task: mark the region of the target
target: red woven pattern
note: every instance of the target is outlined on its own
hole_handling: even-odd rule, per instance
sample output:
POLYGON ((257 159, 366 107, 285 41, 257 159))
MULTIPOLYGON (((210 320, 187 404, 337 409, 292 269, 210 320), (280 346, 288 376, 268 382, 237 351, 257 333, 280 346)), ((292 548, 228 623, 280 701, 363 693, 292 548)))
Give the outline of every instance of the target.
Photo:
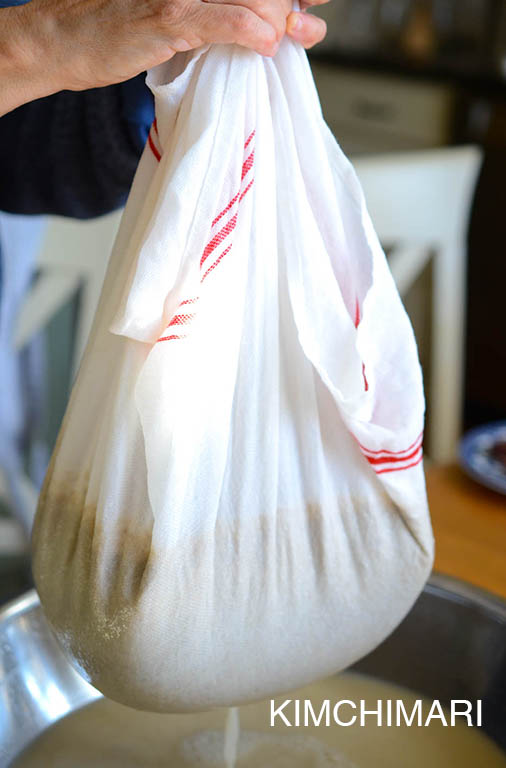
MULTIPOLYGON (((241 185, 239 190, 212 222, 211 230, 228 214, 233 214, 218 232, 214 234, 206 245, 201 256, 200 265, 201 270, 212 253, 216 251, 233 232, 237 225, 238 219, 238 210, 240 204, 253 185, 254 177, 250 180, 246 187, 242 189, 243 182, 253 168, 255 153, 253 149, 243 163, 241 171, 241 185)), ((227 246, 201 276, 201 285, 223 260, 223 258, 232 250, 233 242, 230 242, 227 246)), ((166 329, 177 326, 187 326, 196 314, 179 313, 174 315, 166 329)), ((186 338, 186 333, 178 335, 172 334, 160 337, 157 341, 166 341, 186 338)), ((196 303, 199 297, 193 297, 180 302, 178 309, 183 306, 196 303)), ((158 160, 160 155, 150 135, 148 137, 148 143, 158 160)), ((244 147, 245 153, 256 132, 252 131, 246 140, 244 147)), ((158 134, 155 120, 152 127, 155 133, 158 134)))
POLYGON ((368 449, 357 441, 364 456, 377 474, 382 474, 405 470, 413 467, 419 464, 423 458, 423 432, 421 432, 417 439, 407 448, 400 451, 390 451, 386 449, 374 450, 368 449))

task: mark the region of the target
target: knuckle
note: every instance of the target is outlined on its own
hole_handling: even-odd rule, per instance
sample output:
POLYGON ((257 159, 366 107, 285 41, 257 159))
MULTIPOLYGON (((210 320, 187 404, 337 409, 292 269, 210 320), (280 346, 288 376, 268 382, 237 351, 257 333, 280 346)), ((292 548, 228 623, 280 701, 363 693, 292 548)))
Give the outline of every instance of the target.
POLYGON ((255 20, 253 15, 244 8, 237 8, 234 18, 233 25, 234 31, 238 37, 242 38, 244 37, 248 37, 255 34, 255 20))
POLYGON ((275 11, 273 11, 271 6, 270 14, 265 17, 267 21, 273 25, 276 31, 278 42, 285 35, 287 18, 291 9, 291 3, 286 8, 279 6, 277 6, 275 11))
POLYGON ((286 32, 286 19, 283 24, 279 24, 275 26, 275 40, 279 43, 284 36, 286 32))
POLYGON ((277 50, 280 38, 284 32, 279 36, 276 29, 272 28, 270 30, 266 30, 263 36, 264 42, 265 47, 270 50, 277 50))
POLYGON ((265 56, 269 58, 273 58, 277 53, 279 49, 279 46, 280 45, 277 44, 269 46, 263 54, 265 56))
POLYGON ((269 24, 274 27, 276 38, 278 41, 283 37, 286 26, 286 19, 290 11, 291 5, 291 0, 287 0, 283 4, 277 0, 256 0, 255 4, 251 6, 256 15, 269 24))
POLYGON ((277 53, 279 49, 279 42, 275 40, 275 41, 267 44, 263 44, 261 48, 257 51, 263 56, 269 58, 273 58, 277 53))
POLYGON ((258 51, 262 55, 271 58, 275 56, 279 49, 279 41, 274 33, 273 35, 265 38, 264 39, 261 46, 258 51))
POLYGON ((165 2, 158 4, 158 14, 161 24, 166 27, 172 25, 177 15, 176 7, 177 3, 165 2))
POLYGON ((162 0, 162 2, 158 2, 160 22, 167 28, 173 27, 175 25, 180 23, 184 18, 186 14, 186 10, 185 3, 180 0, 162 0))

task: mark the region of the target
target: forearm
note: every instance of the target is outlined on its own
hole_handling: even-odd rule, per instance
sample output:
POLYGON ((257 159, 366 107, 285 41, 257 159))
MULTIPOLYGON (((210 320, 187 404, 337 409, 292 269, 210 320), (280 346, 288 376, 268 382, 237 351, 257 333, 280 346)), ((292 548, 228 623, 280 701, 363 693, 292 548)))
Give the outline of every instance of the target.
MULTIPOLYGON (((308 48, 325 35, 324 21, 305 13, 290 13, 291 0, 152 0, 146 3, 133 0, 33 0, 25 5, 0 9, 0 115, 32 100, 53 94, 64 89, 75 91, 106 86, 125 81, 167 60, 177 52, 184 51, 209 43, 230 43, 245 46, 265 56, 274 56, 286 32, 308 48)), ((317 5, 329 0, 303 0, 302 6, 317 5)))
POLYGON ((56 92, 62 87, 51 70, 51 62, 47 52, 44 48, 43 40, 37 32, 36 19, 32 10, 25 6, 0 9, 0 116, 27 102, 56 92))

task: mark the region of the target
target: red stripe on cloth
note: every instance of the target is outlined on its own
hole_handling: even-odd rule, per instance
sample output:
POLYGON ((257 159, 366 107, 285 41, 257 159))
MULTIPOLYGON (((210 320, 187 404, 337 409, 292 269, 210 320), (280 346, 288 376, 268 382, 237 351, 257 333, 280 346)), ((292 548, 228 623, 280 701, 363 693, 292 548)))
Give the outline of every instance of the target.
MULTIPOLYGON (((357 330, 361 320, 360 307, 358 298, 357 296, 355 306, 355 316, 354 325, 357 330)), ((363 361, 362 366, 362 371, 364 382, 364 388, 366 392, 369 390, 368 380, 367 379, 365 369, 365 364, 363 361)))
POLYGON ((354 323, 356 328, 358 328, 361 319, 360 314, 360 307, 359 302, 357 297, 356 301, 355 314, 355 319, 354 323))
POLYGON ((212 265, 213 266, 209 267, 201 279, 201 282, 203 282, 209 274, 211 272, 212 272, 219 263, 223 258, 225 256, 229 253, 232 247, 232 242, 212 265))
POLYGON ((161 154, 160 153, 156 147, 153 141, 150 132, 148 135, 148 143, 151 150, 157 161, 160 162, 161 158, 161 154))
POLYGON ((155 132, 157 135, 158 136, 157 120, 155 116, 154 122, 153 120, 153 125, 155 132))
POLYGON ((243 202, 242 201, 251 188, 254 182, 254 178, 253 178, 248 185, 244 190, 241 195, 239 201, 239 202, 243 202))
POLYGON ((244 146, 244 149, 247 149, 248 146, 255 135, 256 130, 253 130, 249 137, 247 139, 244 146))
POLYGON ((383 454, 391 456, 397 456, 401 454, 404 454, 412 450, 417 443, 421 443, 423 439, 423 430, 413 443, 405 449, 400 451, 390 451, 386 449, 374 450, 369 449, 364 446, 357 440, 358 443, 363 452, 366 452, 371 455, 376 455, 383 454))
MULTIPOLYGON (((235 227, 237 223, 237 218, 238 214, 236 213, 226 226, 211 241, 205 250, 201 262, 201 267, 209 255, 217 246, 235 227), (229 226, 230 224, 230 231, 225 232, 229 226), (213 242, 218 239, 218 242, 213 242)), ((201 283, 217 265, 222 259, 226 255, 230 252, 233 244, 231 243, 220 256, 206 272, 201 279, 201 283)), ((253 178, 241 194, 239 200, 239 204, 243 199, 253 185, 254 180, 253 178)))
POLYGON ((195 297, 195 298, 188 299, 181 302, 180 302, 179 306, 184 306, 184 305, 196 303, 199 299, 199 297, 195 297))
POLYGON ((254 149, 249 156, 243 164, 242 168, 241 181, 242 182, 249 171, 252 167, 254 162, 254 158, 255 152, 254 149))
POLYGON ((230 210, 237 201, 240 196, 240 190, 235 196, 223 210, 214 220, 212 223, 211 228, 213 228, 221 219, 226 213, 230 211, 230 210))
POLYGON ((175 325, 183 325, 189 322, 195 315, 194 313, 192 314, 179 314, 174 316, 168 326, 168 328, 175 325))
MULTIPOLYGON (((201 268, 202 267, 207 258, 215 249, 235 228, 237 223, 238 213, 236 213, 230 220, 210 242, 205 249, 200 264, 201 268)), ((217 260, 207 271, 200 281, 202 282, 207 276, 230 250, 232 246, 232 243, 217 260)), ((239 203, 243 200, 245 196, 252 187, 254 181, 254 177, 241 194, 239 199, 239 203)))
POLYGON ((365 365, 366 364, 362 363, 362 370, 364 382, 365 391, 367 392, 369 389, 368 381, 366 375, 365 369, 365 365))
POLYGON ((367 459, 371 465, 376 465, 394 463, 399 463, 407 461, 412 459, 418 452, 421 448, 419 444, 412 452, 404 456, 400 457, 394 456, 371 457, 364 454, 367 459))
POLYGON ((237 212, 227 223, 211 240, 205 248, 200 263, 200 267, 202 267, 204 263, 209 256, 216 248, 219 245, 232 233, 236 226, 237 222, 237 212))
MULTIPOLYGON (((233 231, 237 224, 237 211, 227 223, 210 241, 205 248, 200 263, 201 268, 210 255, 233 231)), ((237 201, 240 203, 251 188, 254 180, 253 178, 243 192, 239 191, 218 216, 212 221, 211 229, 230 211, 237 201)), ((168 327, 188 324, 195 314, 181 314, 174 315, 168 327)), ((230 244, 206 271, 202 277, 202 283, 221 261, 231 250, 233 243, 230 244)), ((243 163, 241 175, 241 183, 254 165, 254 149, 243 163)), ((156 147, 150 134, 148 134, 149 145, 156 158, 160 160, 161 156, 156 147)), ((171 335, 160 337, 157 342, 186 338, 186 335, 171 335)), ((180 302, 179 307, 197 302, 200 297, 194 297, 180 302)), ((244 149, 246 149, 255 135, 254 130, 245 142, 244 149)), ((152 127, 157 134, 156 117, 152 127)))
POLYGON ((184 335, 172 335, 168 336, 162 337, 157 340, 157 343, 160 342, 178 339, 181 339, 188 338, 184 335))
POLYGON ((399 467, 395 467, 385 468, 380 470, 376 470, 376 474, 381 474, 401 471, 417 466, 421 462, 423 458, 423 454, 421 454, 419 458, 415 461, 407 465, 399 467))
MULTIPOLYGON (((221 212, 213 221, 211 227, 213 228, 223 217, 226 213, 230 211, 238 199, 242 199, 240 190, 232 199, 228 204, 221 212)), ((244 162, 242 168, 241 183, 251 168, 253 164, 254 158, 254 151, 248 159, 244 162), (249 163, 251 157, 252 158, 251 163, 249 163)))

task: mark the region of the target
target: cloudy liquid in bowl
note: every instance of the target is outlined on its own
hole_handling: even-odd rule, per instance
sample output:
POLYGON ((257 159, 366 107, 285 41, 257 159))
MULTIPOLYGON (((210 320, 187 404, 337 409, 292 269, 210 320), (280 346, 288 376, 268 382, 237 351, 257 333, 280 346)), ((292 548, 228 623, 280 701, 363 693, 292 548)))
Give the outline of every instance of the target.
MULTIPOLYGON (((279 706, 288 699, 300 701, 300 726, 295 725, 295 709, 293 703, 283 710, 290 727, 278 716, 275 727, 270 726, 271 700, 240 707, 240 731, 235 710, 179 715, 161 715, 135 711, 104 699, 94 703, 66 717, 47 730, 12 764, 12 768, 174 768, 478 768, 506 768, 506 755, 477 728, 468 726, 464 718, 457 718, 455 727, 444 726, 440 720, 432 720, 428 726, 407 725, 386 725, 386 702, 401 700, 409 715, 421 695, 356 673, 348 672, 277 698, 274 706, 279 706), (364 727, 359 721, 348 727, 337 725, 331 715, 328 727, 324 719, 317 727, 310 717, 306 728, 302 714, 305 700, 310 701, 317 717, 324 701, 330 700, 330 712, 337 701, 347 700, 356 703, 356 715, 360 714, 360 700, 366 701, 362 709, 375 710, 381 700, 384 714, 382 727, 378 726, 376 716, 364 716, 364 727)), ((339 713, 342 721, 348 721, 354 713, 349 705, 343 705, 339 713)), ((423 723, 433 703, 422 698, 423 723)))

